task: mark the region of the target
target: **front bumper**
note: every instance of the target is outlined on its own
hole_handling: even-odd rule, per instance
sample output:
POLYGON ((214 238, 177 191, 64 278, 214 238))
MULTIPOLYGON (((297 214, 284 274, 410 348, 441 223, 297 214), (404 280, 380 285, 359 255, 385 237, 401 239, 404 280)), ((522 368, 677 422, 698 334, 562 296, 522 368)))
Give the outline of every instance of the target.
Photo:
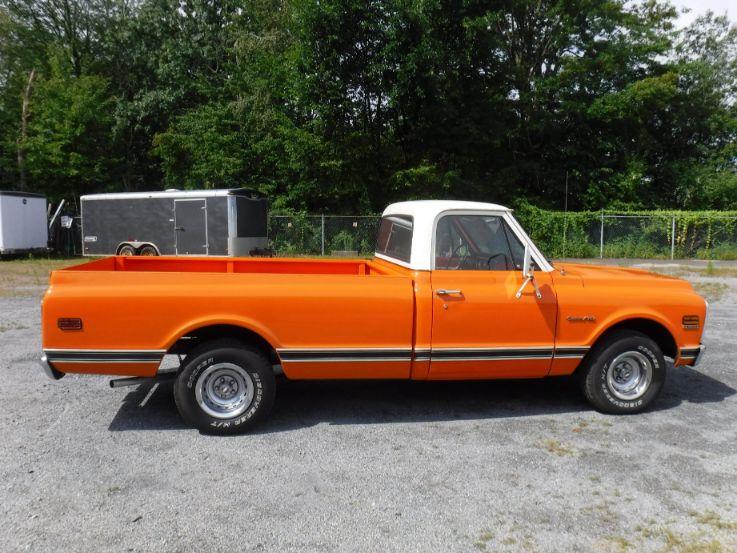
POLYGON ((57 370, 49 363, 46 355, 42 355, 41 360, 40 358, 39 363, 47 377, 53 380, 58 380, 65 376, 65 374, 57 370))
POLYGON ((705 351, 705 346, 702 344, 696 348, 687 348, 681 349, 680 355, 682 364, 689 366, 695 366, 699 364, 702 358, 705 351))

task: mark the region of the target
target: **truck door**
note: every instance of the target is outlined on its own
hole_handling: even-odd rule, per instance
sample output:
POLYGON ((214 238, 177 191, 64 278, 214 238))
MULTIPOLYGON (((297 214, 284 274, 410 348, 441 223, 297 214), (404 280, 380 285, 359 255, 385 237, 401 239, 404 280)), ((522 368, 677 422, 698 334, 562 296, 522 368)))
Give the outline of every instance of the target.
POLYGON ((549 371, 553 355, 557 302, 550 275, 541 271, 536 272, 536 282, 543 297, 537 299, 533 286, 527 286, 518 300, 515 295, 523 281, 521 269, 525 247, 500 214, 448 213, 439 218, 435 229, 434 246, 435 263, 432 274, 433 304, 432 345, 429 379, 544 377, 549 371))
POLYGON ((207 220, 206 199, 175 199, 174 203, 175 211, 175 229, 176 251, 177 255, 208 255, 207 220))

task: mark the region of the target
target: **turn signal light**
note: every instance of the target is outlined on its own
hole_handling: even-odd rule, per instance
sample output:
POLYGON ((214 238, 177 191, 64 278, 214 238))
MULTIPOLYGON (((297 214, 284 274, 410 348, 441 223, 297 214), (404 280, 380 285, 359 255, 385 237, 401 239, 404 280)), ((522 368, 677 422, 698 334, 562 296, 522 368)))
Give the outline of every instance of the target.
POLYGON ((58 318, 58 328, 64 331, 79 331, 83 329, 82 320, 79 318, 58 318))
POLYGON ((684 315, 682 319, 682 324, 684 329, 689 330, 698 330, 700 325, 699 316, 697 315, 684 315))

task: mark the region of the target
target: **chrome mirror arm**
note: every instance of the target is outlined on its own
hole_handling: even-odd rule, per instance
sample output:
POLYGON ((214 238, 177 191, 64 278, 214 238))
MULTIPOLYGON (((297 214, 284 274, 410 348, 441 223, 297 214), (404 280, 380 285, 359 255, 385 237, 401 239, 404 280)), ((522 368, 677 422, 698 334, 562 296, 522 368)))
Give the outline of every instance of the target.
POLYGON ((530 283, 533 285, 536 297, 540 300, 542 296, 536 283, 534 275, 534 267, 531 255, 531 250, 529 245, 526 245, 525 248, 523 261, 522 274, 525 278, 525 279, 515 294, 516 299, 520 299, 521 296, 526 286, 530 283))
POLYGON ((530 273, 525 279, 516 293, 515 296, 516 299, 520 299, 523 291, 529 283, 533 283, 532 284, 534 288, 536 297, 541 300, 542 296, 534 277, 534 274, 530 273))

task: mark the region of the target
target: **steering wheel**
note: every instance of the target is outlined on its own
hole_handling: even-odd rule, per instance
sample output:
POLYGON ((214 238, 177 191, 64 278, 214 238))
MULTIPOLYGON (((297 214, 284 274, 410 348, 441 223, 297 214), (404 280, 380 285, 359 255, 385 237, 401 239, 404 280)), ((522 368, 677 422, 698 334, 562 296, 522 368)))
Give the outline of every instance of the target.
POLYGON ((448 259, 446 263, 445 270, 456 270, 460 268, 463 264, 468 255, 463 256, 458 258, 458 264, 454 267, 450 267, 451 260, 455 258, 460 249, 466 245, 465 243, 461 243, 453 249, 451 255, 448 259))
POLYGON ((487 258, 486 264, 489 270, 491 270, 491 264, 492 260, 498 257, 503 257, 504 259, 505 269, 509 271, 509 259, 505 252, 501 252, 492 255, 487 258))

